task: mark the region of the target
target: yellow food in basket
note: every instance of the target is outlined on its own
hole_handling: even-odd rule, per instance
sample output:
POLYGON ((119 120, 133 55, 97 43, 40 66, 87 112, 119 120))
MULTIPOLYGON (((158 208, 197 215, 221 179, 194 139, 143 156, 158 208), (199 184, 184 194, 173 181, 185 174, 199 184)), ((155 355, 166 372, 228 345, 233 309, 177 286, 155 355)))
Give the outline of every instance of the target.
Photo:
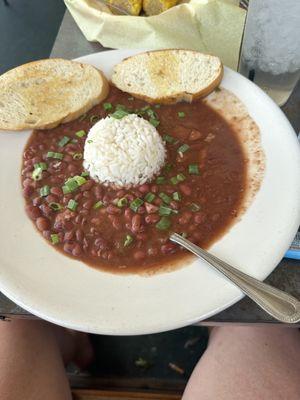
POLYGON ((174 6, 178 3, 178 0, 143 0, 143 9, 148 16, 155 15, 159 14, 174 6))
POLYGON ((138 15, 140 14, 142 6, 142 0, 108 0, 107 3, 120 8, 121 10, 125 10, 128 14, 137 16, 138 15))

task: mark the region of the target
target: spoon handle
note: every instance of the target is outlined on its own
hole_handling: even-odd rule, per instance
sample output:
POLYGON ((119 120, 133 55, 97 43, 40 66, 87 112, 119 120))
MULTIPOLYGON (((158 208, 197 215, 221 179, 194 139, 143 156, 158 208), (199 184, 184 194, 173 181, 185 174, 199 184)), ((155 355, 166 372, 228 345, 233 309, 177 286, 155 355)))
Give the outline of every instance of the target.
POLYGON ((269 314, 279 321, 287 323, 296 323, 300 321, 300 302, 294 297, 282 291, 260 281, 242 272, 197 246, 188 240, 176 233, 175 233, 170 236, 170 240, 182 246, 193 253, 200 258, 204 260, 224 275, 237 286, 257 304, 269 314))

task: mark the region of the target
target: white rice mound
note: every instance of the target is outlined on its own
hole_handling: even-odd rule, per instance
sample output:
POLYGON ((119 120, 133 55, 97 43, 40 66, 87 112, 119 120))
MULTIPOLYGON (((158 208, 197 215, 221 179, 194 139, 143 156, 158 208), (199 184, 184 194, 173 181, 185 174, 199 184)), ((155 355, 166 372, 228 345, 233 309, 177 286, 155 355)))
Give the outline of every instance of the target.
POLYGON ((83 165, 93 179, 107 185, 112 184, 120 187, 127 186, 125 187, 139 185, 151 180, 160 170, 164 163, 166 155, 165 147, 161 138, 155 127, 150 124, 147 120, 139 117, 135 114, 131 114, 120 119, 116 119, 109 116, 99 121, 92 127, 87 136, 84 149, 84 160, 83 165))

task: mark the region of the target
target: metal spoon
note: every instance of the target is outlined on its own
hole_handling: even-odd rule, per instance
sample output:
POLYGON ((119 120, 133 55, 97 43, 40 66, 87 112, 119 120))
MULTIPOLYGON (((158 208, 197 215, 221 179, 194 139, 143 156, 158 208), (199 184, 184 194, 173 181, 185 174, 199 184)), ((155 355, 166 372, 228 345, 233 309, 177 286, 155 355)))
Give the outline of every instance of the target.
POLYGON ((197 246, 188 240, 176 233, 174 233, 170 236, 170 240, 182 246, 193 253, 197 256, 205 261, 216 269, 237 286, 257 304, 269 314, 279 321, 287 323, 296 323, 300 321, 300 302, 294 297, 282 291, 264 283, 242 272, 197 246))

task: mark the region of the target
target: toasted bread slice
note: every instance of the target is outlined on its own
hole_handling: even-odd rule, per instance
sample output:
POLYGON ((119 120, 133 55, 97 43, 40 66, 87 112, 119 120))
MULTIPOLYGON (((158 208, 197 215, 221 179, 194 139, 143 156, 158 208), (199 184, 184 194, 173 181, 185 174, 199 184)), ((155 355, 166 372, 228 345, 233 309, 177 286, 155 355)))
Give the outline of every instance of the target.
POLYGON ((178 1, 179 0, 143 0, 143 9, 148 16, 156 15, 161 13, 176 5, 178 1))
POLYGON ((113 71, 112 80, 113 84, 123 91, 129 93, 133 96, 147 101, 153 103, 171 104, 181 101, 185 101, 190 102, 195 99, 208 94, 214 90, 219 84, 223 75, 223 67, 219 58, 214 56, 204 54, 190 50, 171 49, 146 52, 125 59, 114 67, 113 71))
POLYGON ((0 129, 6 130, 41 129, 52 128, 61 123, 68 122, 75 119, 103 100, 109 92, 109 85, 102 72, 90 65, 62 59, 47 59, 26 64, 11 70, 0 76, 0 129))

